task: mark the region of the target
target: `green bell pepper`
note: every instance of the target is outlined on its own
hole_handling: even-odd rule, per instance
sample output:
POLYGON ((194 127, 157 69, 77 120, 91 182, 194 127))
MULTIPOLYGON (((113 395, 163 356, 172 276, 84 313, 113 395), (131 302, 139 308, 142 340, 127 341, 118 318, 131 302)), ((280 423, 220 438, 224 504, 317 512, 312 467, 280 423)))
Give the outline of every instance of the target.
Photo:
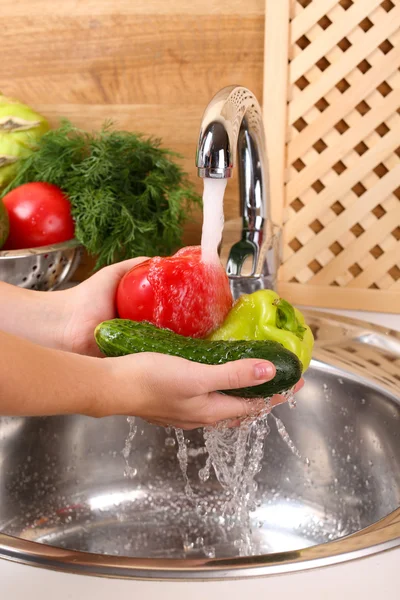
POLYGON ((311 361, 314 339, 311 329, 306 323, 302 313, 285 300, 280 298, 276 292, 269 290, 261 290, 251 294, 241 296, 230 311, 222 325, 210 335, 209 340, 272 340, 280 343, 286 348, 296 354, 303 366, 303 372, 307 369, 311 361))

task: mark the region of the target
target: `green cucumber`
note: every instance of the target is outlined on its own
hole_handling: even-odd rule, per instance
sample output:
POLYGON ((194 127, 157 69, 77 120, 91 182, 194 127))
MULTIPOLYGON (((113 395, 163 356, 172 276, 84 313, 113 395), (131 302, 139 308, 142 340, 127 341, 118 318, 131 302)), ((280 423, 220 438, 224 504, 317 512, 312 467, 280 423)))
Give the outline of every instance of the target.
POLYGON ((302 366, 297 356, 275 341, 213 341, 183 337, 169 330, 158 328, 151 324, 144 322, 140 323, 121 319, 114 319, 102 323, 95 329, 95 339, 101 351, 108 357, 114 357, 143 352, 154 352, 166 354, 209 365, 215 365, 246 358, 254 358, 273 362, 276 368, 276 375, 271 381, 252 387, 241 388, 234 390, 220 390, 222 393, 247 398, 265 398, 291 389, 301 377, 302 371, 302 366))

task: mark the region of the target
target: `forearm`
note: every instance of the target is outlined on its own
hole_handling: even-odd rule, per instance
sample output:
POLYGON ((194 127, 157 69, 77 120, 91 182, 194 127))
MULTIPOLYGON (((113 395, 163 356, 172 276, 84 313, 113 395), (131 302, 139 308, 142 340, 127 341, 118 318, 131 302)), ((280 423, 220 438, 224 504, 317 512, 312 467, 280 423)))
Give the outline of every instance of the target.
POLYGON ((75 413, 97 415, 97 406, 103 405, 103 397, 107 382, 102 359, 81 356, 39 346, 31 342, 0 331, 0 415, 15 415, 34 416, 75 413))
POLYGON ((42 292, 24 289, 0 282, 0 330, 26 339, 41 345, 53 348, 62 348, 63 323, 65 321, 68 308, 63 300, 63 292, 42 292))

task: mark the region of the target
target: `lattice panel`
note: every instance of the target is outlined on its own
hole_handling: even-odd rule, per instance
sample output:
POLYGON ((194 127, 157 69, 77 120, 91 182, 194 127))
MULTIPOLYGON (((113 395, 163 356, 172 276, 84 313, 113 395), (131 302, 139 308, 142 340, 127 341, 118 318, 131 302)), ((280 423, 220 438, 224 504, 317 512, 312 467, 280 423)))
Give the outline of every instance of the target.
MULTIPOLYGON (((339 307, 354 307, 360 298, 359 309, 368 296, 368 309, 380 309, 386 292, 385 310, 400 313, 400 0, 288 0, 283 1, 280 10, 283 39, 287 40, 289 69, 285 84, 280 86, 281 102, 287 101, 283 124, 285 135, 281 142, 285 147, 282 170, 282 183, 275 179, 273 186, 273 202, 281 204, 283 196, 284 250, 280 279, 293 296, 301 286, 309 286, 308 298, 314 304, 321 304, 319 290, 323 290, 324 304, 339 307), (279 195, 278 185, 284 186, 283 195, 279 195), (285 34, 284 13, 285 9, 287 17, 285 34), (371 289, 382 293, 371 295, 371 289)), ((267 120, 272 119, 273 102, 279 102, 279 89, 271 104, 264 97, 264 108, 267 120)), ((267 97, 272 72, 266 61, 264 93, 267 97)), ((268 14, 275 0, 267 0, 266 37, 269 29, 268 14)))

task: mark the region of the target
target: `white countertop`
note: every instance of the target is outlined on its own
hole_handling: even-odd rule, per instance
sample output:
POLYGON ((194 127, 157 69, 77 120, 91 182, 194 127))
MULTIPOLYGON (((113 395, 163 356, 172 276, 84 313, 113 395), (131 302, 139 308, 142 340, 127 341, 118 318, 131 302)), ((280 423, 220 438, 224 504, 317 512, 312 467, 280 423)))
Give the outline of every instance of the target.
POLYGON ((347 317, 364 321, 390 329, 400 331, 400 314, 384 313, 363 311, 343 310, 338 310, 319 308, 313 308, 309 310, 315 310, 347 317))

